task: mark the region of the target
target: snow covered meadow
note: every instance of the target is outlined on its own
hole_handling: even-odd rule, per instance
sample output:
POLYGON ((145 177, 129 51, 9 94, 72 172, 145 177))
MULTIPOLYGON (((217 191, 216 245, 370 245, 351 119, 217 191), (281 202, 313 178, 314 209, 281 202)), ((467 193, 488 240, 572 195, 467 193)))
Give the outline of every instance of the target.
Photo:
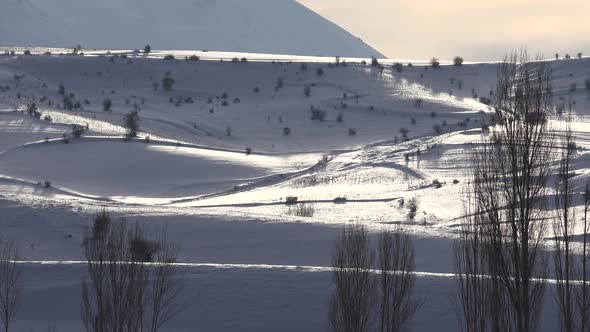
MULTIPOLYGON (((179 299, 184 309, 163 329, 173 331, 320 331, 328 328, 328 305, 332 287, 331 257, 334 240, 343 224, 365 224, 373 240, 379 230, 399 224, 411 234, 416 252, 416 296, 424 300, 412 324, 416 331, 459 329, 456 311, 452 242, 459 232, 470 171, 470 152, 486 133, 496 82, 498 63, 466 63, 459 67, 444 63, 436 70, 425 61, 380 60, 380 66, 371 66, 371 59, 155 50, 149 54, 130 51, 84 50, 84 55, 65 54, 70 50, 31 48, 32 55, 22 55, 22 48, 13 55, 0 56, 0 233, 18 246, 25 284, 22 305, 14 324, 15 331, 42 331, 53 321, 58 331, 82 331, 80 316, 80 285, 86 271, 83 245, 84 233, 100 210, 107 209, 113 217, 138 222, 153 230, 166 226, 169 238, 178 244, 184 289, 179 299), (125 138, 124 116, 137 109, 140 129, 136 138, 125 138), (410 201, 418 202, 412 218, 408 218, 410 201), (83 127, 80 138, 73 132, 83 127), (296 198, 298 204, 285 204, 296 198)), ((572 161, 575 190, 582 191, 590 173, 588 162, 590 91, 585 82, 590 78, 590 58, 550 60, 555 105, 572 105, 577 148, 572 161)), ((551 286, 547 291, 541 331, 554 331, 558 326, 551 286)), ((557 125, 561 120, 556 117, 549 120, 557 125)))

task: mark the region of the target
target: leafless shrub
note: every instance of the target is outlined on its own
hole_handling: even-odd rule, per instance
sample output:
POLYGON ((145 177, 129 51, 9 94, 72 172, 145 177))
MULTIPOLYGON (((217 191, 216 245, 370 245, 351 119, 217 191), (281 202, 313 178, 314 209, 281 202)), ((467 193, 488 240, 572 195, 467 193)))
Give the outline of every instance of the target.
POLYGON ((301 203, 300 204, 292 205, 288 207, 287 214, 299 217, 304 217, 309 218, 314 216, 315 212, 315 204, 301 203))
POLYGON ((435 57, 431 59, 430 62, 431 67, 435 69, 439 69, 440 67, 440 63, 438 59, 438 58, 435 57))
POLYGON ((417 198, 414 197, 412 198, 406 202, 406 206, 408 209, 408 213, 407 215, 410 220, 414 220, 415 217, 417 213, 418 207, 418 203, 419 205, 417 198))
POLYGON ((336 197, 336 199, 335 197, 333 201, 334 203, 335 204, 345 204, 347 202, 347 198, 345 197, 336 197))
POLYGON ((304 93, 305 97, 309 97, 311 94, 311 87, 309 85, 305 85, 304 88, 304 93))
POLYGON ((407 138, 407 135, 409 131, 406 127, 401 127, 400 129, 400 133, 402 133, 403 137, 406 138, 407 138))
POLYGON ((322 109, 317 108, 312 105, 311 107, 310 105, 311 119, 312 120, 323 122, 325 119, 327 114, 326 111, 320 110, 322 109))

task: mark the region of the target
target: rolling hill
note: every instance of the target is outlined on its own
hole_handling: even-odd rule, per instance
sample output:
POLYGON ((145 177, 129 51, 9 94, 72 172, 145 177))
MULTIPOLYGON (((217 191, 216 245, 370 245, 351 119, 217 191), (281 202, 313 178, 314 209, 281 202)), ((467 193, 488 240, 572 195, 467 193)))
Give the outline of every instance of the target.
POLYGON ((3 0, 0 12, 0 45, 19 46, 73 47, 79 44, 88 48, 130 49, 139 48, 148 43, 157 49, 235 51, 260 53, 360 57, 383 57, 380 53, 346 31, 293 0, 173 0, 164 2, 155 0, 106 0, 102 1, 84 0, 3 0))

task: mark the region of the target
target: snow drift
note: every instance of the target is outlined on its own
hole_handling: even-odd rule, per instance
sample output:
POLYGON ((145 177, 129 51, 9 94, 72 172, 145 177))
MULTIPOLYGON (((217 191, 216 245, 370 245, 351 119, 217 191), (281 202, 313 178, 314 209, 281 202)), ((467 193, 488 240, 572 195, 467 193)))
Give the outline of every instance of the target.
POLYGON ((139 48, 148 43, 157 49, 234 51, 280 54, 364 57, 383 56, 356 37, 293 0, 172 0, 166 1, 148 0, 4 0, 0 6, 0 45, 21 46, 73 47, 79 44, 85 47, 130 49, 139 48))

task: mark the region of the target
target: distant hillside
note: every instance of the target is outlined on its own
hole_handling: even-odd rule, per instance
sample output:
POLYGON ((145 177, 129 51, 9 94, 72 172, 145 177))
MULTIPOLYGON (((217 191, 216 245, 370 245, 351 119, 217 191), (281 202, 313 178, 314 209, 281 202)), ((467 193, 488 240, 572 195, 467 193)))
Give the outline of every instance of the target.
POLYGON ((210 50, 302 55, 341 56, 358 57, 383 56, 356 37, 293 0, 93 0, 2 0, 0 7, 0 45, 27 46, 73 47, 80 43, 83 47, 131 49, 139 48, 148 43, 155 49, 210 50))

